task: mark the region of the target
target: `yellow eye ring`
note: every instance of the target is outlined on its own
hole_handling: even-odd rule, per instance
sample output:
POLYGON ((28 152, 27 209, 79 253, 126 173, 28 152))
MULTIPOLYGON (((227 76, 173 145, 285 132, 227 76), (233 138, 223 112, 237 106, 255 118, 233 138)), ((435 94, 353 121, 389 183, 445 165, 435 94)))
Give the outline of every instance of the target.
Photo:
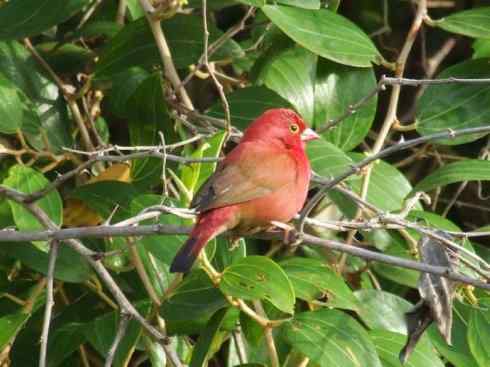
POLYGON ((298 125, 293 123, 293 124, 290 125, 289 128, 290 131, 295 134, 299 132, 299 127, 298 125))

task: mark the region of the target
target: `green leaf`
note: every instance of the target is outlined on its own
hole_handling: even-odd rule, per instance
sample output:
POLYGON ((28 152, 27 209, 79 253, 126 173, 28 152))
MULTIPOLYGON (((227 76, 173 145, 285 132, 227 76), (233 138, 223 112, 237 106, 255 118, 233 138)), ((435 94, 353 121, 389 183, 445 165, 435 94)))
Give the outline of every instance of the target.
POLYGON ((79 323, 68 323, 56 329, 49 335, 47 359, 47 363, 49 367, 54 367, 58 366, 75 352, 77 351, 80 346, 87 340, 84 330, 85 324, 79 323))
MULTIPOLYGON (((85 328, 85 336, 93 348, 98 351, 101 355, 106 356, 114 340, 117 330, 119 324, 120 316, 119 312, 115 311, 106 314, 97 318, 88 324, 85 328)), ((128 321, 126 331, 117 348, 112 366, 117 367, 127 366, 130 359, 133 354, 139 338, 142 332, 142 325, 136 320, 133 319, 128 321)), ((135 306, 143 317, 147 317, 151 309, 150 302, 141 302, 135 306)))
POLYGON ((490 38, 490 7, 479 7, 481 8, 472 9, 455 13, 439 20, 435 21, 435 25, 447 31, 476 38, 490 38))
MULTIPOLYGON (((373 204, 383 211, 393 211, 402 210, 405 198, 413 191, 411 185, 407 179, 398 169, 386 162, 379 160, 373 165, 367 197, 367 201, 373 204)), ((359 193, 361 188, 362 176, 353 176, 353 178, 349 181, 355 191, 359 193)), ((350 153, 349 155, 356 163, 366 157, 358 153, 350 153)), ((416 204, 416 209, 421 208, 420 204, 416 204)))
POLYGON ((167 325, 169 334, 190 334, 200 332, 204 326, 216 311, 226 306, 227 302, 220 291, 215 287, 207 275, 203 270, 196 270, 189 274, 170 295, 161 306, 160 311, 161 315, 165 318, 167 325))
POLYGON ((273 56, 265 55, 267 61, 261 69, 257 78, 258 82, 277 92, 280 96, 289 101, 306 121, 313 125, 314 117, 314 87, 317 59, 316 55, 304 48, 298 46, 286 49, 273 56))
POLYGON ((23 117, 22 130, 26 137, 29 144, 39 151, 47 148, 54 153, 60 153, 63 147, 72 147, 73 140, 70 134, 71 122, 69 118, 66 104, 57 86, 43 74, 37 62, 25 48, 17 42, 0 42, 0 75, 6 78, 21 91, 20 96, 23 106, 23 117), (46 140, 49 146, 46 148, 46 140))
POLYGON ((20 312, 7 315, 0 318, 0 349, 2 350, 14 339, 30 316, 30 314, 26 313, 22 313, 20 312))
MULTIPOLYGON (((412 260, 414 258, 410 255, 410 251, 405 241, 399 234, 392 231, 389 232, 384 230, 376 230, 366 234, 369 241, 373 243, 377 248, 382 249, 385 254, 412 260)), ((379 275, 396 283, 407 286, 412 288, 416 288, 419 276, 418 272, 413 270, 396 267, 382 263, 373 263, 373 270, 379 275)))
POLYGON ((438 168, 436 171, 425 177, 415 186, 414 191, 430 191, 438 187, 448 185, 452 183, 466 181, 486 181, 490 180, 490 161, 484 160, 478 160, 466 159, 468 160, 453 162, 438 168))
POLYGON ((327 306, 354 310, 358 308, 357 301, 352 291, 345 282, 343 278, 330 269, 327 264, 317 259, 294 257, 281 262, 280 264, 291 281, 297 298, 307 301, 312 301, 326 296, 326 302, 327 306))
MULTIPOLYGON (((144 17, 126 25, 109 43, 101 54, 95 70, 95 77, 101 79, 109 77, 126 69, 133 66, 138 66, 146 68, 161 64, 160 56, 152 34, 144 17)), ((188 15, 178 15, 161 23, 170 48, 176 68, 183 68, 198 61, 203 51, 202 20, 200 16, 188 15)), ((225 58, 242 56, 243 52, 236 42, 229 38, 219 50, 210 57, 210 61, 219 60, 225 58)), ((212 23, 208 24, 210 34, 209 43, 213 42, 223 34, 212 23)))
POLYGON ((245 257, 247 253, 247 249, 245 240, 242 237, 232 244, 229 240, 222 237, 219 237, 216 242, 216 251, 214 255, 213 261, 218 271, 224 270, 228 266, 232 264, 245 257))
POLYGON ((36 48, 41 55, 56 73, 60 74, 77 73, 91 66, 95 57, 95 53, 88 49, 77 45, 73 43, 66 43, 61 45, 57 42, 44 42, 36 45, 36 48))
POLYGON ((434 324, 428 328, 428 333, 433 344, 440 354, 452 364, 456 367, 469 367, 478 366, 477 362, 472 355, 470 349, 467 338, 468 332, 468 328, 472 307, 458 302, 454 302, 453 311, 452 344, 450 347, 443 339, 434 324))
POLYGON ((312 169, 318 175, 328 178, 333 178, 347 171, 353 163, 353 160, 340 149, 331 143, 323 139, 318 139, 308 143, 306 149, 312 169))
POLYGON ((473 59, 485 58, 489 58, 490 56, 490 40, 488 39, 476 39, 473 43, 472 47, 474 51, 473 55, 473 59))
MULTIPOLYGON (((488 125, 488 117, 490 113, 490 84, 468 84, 455 86, 451 84, 442 85, 430 86, 419 100, 417 111, 417 132, 422 135, 427 135, 448 130, 484 126, 488 125)), ((490 71, 488 67, 489 59, 476 59, 451 66, 438 75, 440 79, 452 77, 457 78, 490 78, 490 71)), ((474 141, 487 134, 475 134, 452 139, 438 140, 438 144, 456 145, 474 141)))
POLYGON ((0 31, 0 40, 12 40, 19 39, 36 35, 68 19, 89 3, 89 0, 24 0, 22 1, 9 1, 0 8, 0 24, 2 24, 0 31))
POLYGON ((319 9, 321 5, 319 0, 277 0, 277 3, 293 6, 301 8, 310 9, 319 9))
POLYGON ((224 270, 222 276, 220 284, 220 288, 222 292, 233 297, 237 297, 247 300, 253 300, 264 299, 268 301, 277 308, 282 311, 290 314, 294 313, 295 296, 293 286, 282 268, 269 258, 262 256, 249 256, 239 260, 224 270))
POLYGON ((319 55, 335 62, 347 65, 362 67, 369 67, 373 62, 378 63, 381 56, 367 35, 354 24, 342 16, 325 9, 313 10, 273 5, 266 5, 262 9, 272 22, 291 38, 302 46, 319 55))
MULTIPOLYGON (((16 190, 27 194, 36 192, 46 187, 50 182, 39 172, 26 166, 16 165, 10 168, 8 177, 2 184, 16 190)), ((62 220, 62 203, 61 198, 57 190, 53 190, 35 202, 57 226, 61 226, 62 220)), ((19 230, 36 230, 45 229, 45 226, 40 223, 31 213, 20 204, 9 200, 9 204, 11 208, 13 217, 16 225, 19 230)), ((36 241, 36 243, 43 244, 45 241, 36 241)))
MULTIPOLYGON (((250 123, 264 112, 270 108, 291 107, 290 103, 285 100, 275 92, 265 87, 258 87, 254 86, 236 90, 228 95, 227 98, 230 105, 230 111, 232 123, 235 126, 241 129, 245 129, 250 123)), ((222 103, 218 102, 210 109, 209 114, 211 117, 224 118, 222 103)))
POLYGON ((23 121, 24 107, 17 87, 6 78, 0 74, 0 133, 11 134, 15 133, 19 129, 21 128, 23 121))
MULTIPOLYGON (((373 330, 368 332, 370 337, 374 344, 377 352, 382 362, 384 367, 402 367, 398 357, 400 350, 404 347, 406 336, 393 332, 385 330, 373 330)), ((434 367, 444 367, 444 364, 435 352, 428 338, 423 337, 418 343, 413 352, 407 361, 403 366, 408 367, 425 367, 429 366, 434 367)))
POLYGON ((200 335, 195 346, 194 345, 192 356, 189 367, 198 367, 205 366, 207 362, 219 348, 224 340, 224 337, 229 333, 225 330, 225 325, 228 319, 232 318, 235 322, 238 317, 237 309, 231 308, 219 310, 209 321, 205 328, 200 335))
POLYGON ((130 201, 138 195, 138 190, 131 184, 119 181, 101 181, 80 186, 71 193, 70 197, 78 199, 84 202, 89 207, 95 211, 104 218, 107 218, 113 214, 112 221, 115 222, 125 219, 131 215, 130 207, 129 205, 130 201), (117 206, 117 211, 113 212, 117 206))
POLYGON ((470 321, 468 327, 468 343, 473 356, 477 360, 479 367, 486 367, 490 359, 490 313, 489 309, 490 303, 485 303, 480 305, 481 309, 472 309, 470 313, 470 321))
MULTIPOLYGON (((315 95, 315 127, 319 128, 331 120, 343 115, 349 106, 356 103, 371 92, 376 86, 376 79, 372 68, 354 68, 338 64, 319 58, 316 74, 315 95)), ((361 143, 367 135, 370 129, 376 113, 377 95, 354 113, 332 129, 321 134, 325 139, 345 151, 349 151, 361 143)))
MULTIPOLYGON (((86 259, 84 258, 68 246, 60 246, 58 252, 54 274, 54 278, 65 282, 77 283, 81 283, 87 280, 92 274, 91 269, 86 259)), ((26 266, 42 274, 47 275, 49 258, 48 252, 43 251, 29 243, 18 243, 12 244, 6 248, 0 248, 0 254, 19 260, 26 266)))
MULTIPOLYGON (((186 241, 187 237, 183 235, 155 235, 151 236, 144 236, 137 242, 140 243, 159 260, 168 265, 170 265, 178 250, 183 244, 186 241)), ((139 195, 132 200, 130 205, 132 216, 139 214, 144 209, 154 205, 159 205, 162 201, 162 197, 158 195, 149 195, 139 195)), ((183 219, 173 215, 160 215, 158 223, 180 226, 186 225, 186 223, 183 219)), ((149 220, 142 223, 144 224, 153 224, 156 222, 149 220)))
POLYGON ((381 290, 370 290, 364 289, 354 292, 359 304, 358 313, 363 322, 371 329, 382 329, 406 335, 406 324, 404 314, 413 307, 409 302, 398 296, 381 290))
POLYGON ((334 309, 323 308, 317 311, 300 313, 295 316, 293 320, 285 324, 285 333, 286 341, 294 348, 322 367, 340 366, 345 367, 381 367, 375 348, 367 333, 355 319, 344 313, 334 309))

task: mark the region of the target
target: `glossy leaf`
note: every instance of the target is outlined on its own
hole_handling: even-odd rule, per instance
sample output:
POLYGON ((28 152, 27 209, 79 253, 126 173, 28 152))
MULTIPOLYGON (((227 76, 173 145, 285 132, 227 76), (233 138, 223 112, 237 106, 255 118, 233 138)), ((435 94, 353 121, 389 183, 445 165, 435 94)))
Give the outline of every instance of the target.
POLYGON ((6 78, 0 74, 0 133, 11 134, 15 133, 19 129, 21 128, 23 121, 24 107, 17 87, 6 78))
POLYGON ((472 309, 471 312, 470 321, 468 327, 468 343, 472 354, 478 363, 479 367, 483 367, 487 366, 490 359, 490 308, 489 310, 490 303, 487 302, 480 305, 481 309, 472 309))
MULTIPOLYGON (((451 84, 430 86, 419 100, 417 112, 417 131, 422 135, 427 135, 451 129, 457 129, 484 126, 488 125, 488 116, 490 112, 490 86, 486 84, 470 84, 460 85, 456 88, 451 84)), ((490 72, 488 68, 488 58, 467 61, 451 66, 438 75, 440 79, 452 77, 457 78, 490 78, 490 72)), ((486 134, 476 134, 443 140, 437 140, 437 144, 455 145, 473 141, 486 134)))
POLYGON ((369 67, 373 63, 377 63, 380 56, 374 45, 365 33, 354 24, 342 16, 325 9, 313 10, 274 5, 266 5, 262 9, 269 19, 285 33, 300 45, 323 57, 342 64, 361 67, 369 67))
MULTIPOLYGON (((372 203, 380 209, 387 211, 393 211, 402 209, 404 201, 407 196, 412 190, 411 185, 405 176, 395 167, 381 160, 374 164, 371 176, 367 197, 368 202, 372 203)), ((360 192, 362 177, 358 176, 354 176, 350 182, 353 188, 356 192, 360 192)), ((348 155, 357 162, 366 157, 358 153, 352 153, 348 155)), ((416 208, 420 208, 420 204, 416 204, 416 208)))
POLYGON ((19 39, 36 35, 66 20, 79 11, 90 2, 87 0, 24 0, 22 1, 11 1, 3 5, 0 9, 0 24, 2 24, 0 31, 0 40, 10 40, 19 39))
POLYGON ((160 309, 161 316, 165 318, 167 325, 169 334, 183 334, 199 332, 216 311, 226 306, 227 302, 220 291, 213 284, 205 272, 201 270, 197 270, 190 273, 169 296, 162 305, 160 309))
POLYGON ((435 21, 435 25, 447 31, 476 38, 490 38, 490 7, 478 7, 480 8, 471 9, 451 14, 448 16, 439 20, 435 21))
POLYGON ((309 358, 321 367, 339 366, 348 367, 381 367, 375 348, 367 333, 361 325, 350 316, 337 310, 324 308, 317 311, 301 313, 296 315, 294 319, 285 325, 285 337, 288 344, 309 358))
MULTIPOLYGON (((269 108, 290 107, 290 103, 285 100, 275 92, 265 87, 258 87, 254 86, 237 90, 226 96, 230 105, 230 112, 233 125, 241 129, 245 129, 251 122, 269 108)), ((224 118, 224 114, 221 102, 217 102, 210 110, 209 115, 220 118, 224 118)))
POLYGON ((326 304, 331 307, 335 307, 353 310, 358 308, 357 301, 352 291, 341 277, 333 271, 323 262, 317 259, 294 257, 281 262, 280 264, 286 273, 292 284, 295 291, 296 297, 308 301, 312 301, 321 298, 326 297, 326 304))
POLYGON ((323 139, 320 139, 309 142, 306 149, 312 169, 315 173, 326 178, 333 178, 341 174, 350 169, 350 166, 354 163, 352 159, 336 146, 329 142, 323 139))
MULTIPOLYGON (((338 64, 319 58, 317 66, 315 89, 315 127, 319 128, 330 121, 343 115, 348 108, 370 93, 376 86, 376 79, 372 68, 354 68, 338 64)), ((321 134, 325 139, 345 151, 353 149, 363 141, 371 127, 376 113, 377 100, 376 96, 335 127, 321 134)))
POLYGON ((258 82, 277 92, 282 97, 290 102, 305 120, 311 125, 313 124, 315 111, 314 110, 314 86, 316 71, 317 56, 311 52, 304 48, 297 46, 280 52, 273 56, 265 55, 268 59, 260 71, 258 78, 258 82))
MULTIPOLYGON (((118 73, 132 66, 138 66, 146 68, 161 64, 159 53, 152 34, 144 17, 125 26, 109 43, 101 55, 96 67, 96 77, 102 79, 118 73)), ((201 56, 203 47, 202 26, 202 18, 192 15, 179 15, 161 23, 172 53, 173 60, 177 68, 182 68, 197 62, 201 56), (185 30, 185 37, 182 37, 182 30, 185 30)), ((236 57, 242 55, 242 50, 233 40, 229 40, 209 59, 217 60, 227 57, 236 57)), ((208 24, 210 35, 209 40, 210 44, 217 39, 222 33, 211 23, 208 24)))
POLYGON ((367 326, 372 329, 382 329, 402 334, 406 334, 406 327, 404 314, 413 306, 407 301, 394 294, 379 290, 374 290, 362 289, 354 293, 358 300, 358 313, 360 317, 367 326))
POLYGON ((443 166, 424 178, 415 186, 414 191, 430 191, 438 187, 448 185, 452 183, 466 181, 486 181, 490 180, 490 161, 484 160, 475 160, 468 159, 461 161, 453 162, 443 166))
MULTIPOLYGON (((89 279, 92 274, 90 267, 86 259, 84 258, 68 246, 59 246, 54 275, 55 279, 72 283, 81 283, 89 279)), ((29 243, 20 243, 16 244, 12 244, 8 248, 0 249, 0 255, 18 260, 24 265, 42 274, 47 275, 49 258, 48 253, 29 243)))
MULTIPOLYGON (((9 175, 3 184, 16 190, 27 194, 39 191, 47 186, 49 182, 42 173, 26 166, 16 165, 9 169, 9 175)), ((62 203, 61 198, 56 190, 52 190, 40 199, 36 201, 36 205, 40 207, 56 225, 61 225, 62 221, 62 203)), ((46 228, 26 209, 22 205, 12 201, 9 201, 15 223, 19 230, 37 230, 46 228)))
MULTIPOLYGON (((402 367, 398 357, 399 352, 403 347, 405 340, 405 336, 398 333, 385 330, 374 330, 369 331, 369 335, 375 346, 378 354, 382 362, 384 367, 402 367)), ((444 364, 435 352, 428 338, 423 338, 419 344, 415 348, 413 353, 403 366, 410 367, 424 367, 428 366, 435 367, 444 367, 444 364)))
POLYGON ((294 313, 295 296, 293 286, 282 268, 269 258, 262 256, 250 256, 239 260, 224 270, 222 276, 220 284, 220 288, 222 292, 233 297, 238 297, 247 300, 266 300, 280 310, 290 314, 294 313))
POLYGON ((23 93, 19 93, 23 106, 23 117, 22 130, 29 144, 39 151, 47 148, 54 153, 60 153, 63 147, 71 147, 73 142, 70 132, 71 122, 69 118, 66 104, 57 86, 43 74, 38 63, 24 47, 17 42, 0 42, 0 75, 6 78, 23 93), (46 140, 49 146, 46 148, 46 140))

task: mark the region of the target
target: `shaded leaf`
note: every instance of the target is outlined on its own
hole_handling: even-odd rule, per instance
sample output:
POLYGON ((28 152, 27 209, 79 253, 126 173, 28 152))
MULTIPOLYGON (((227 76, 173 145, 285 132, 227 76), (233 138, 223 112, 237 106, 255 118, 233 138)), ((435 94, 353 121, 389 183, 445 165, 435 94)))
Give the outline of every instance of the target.
POLYGON ((28 319, 30 315, 26 313, 19 312, 7 315, 0 318, 0 349, 4 350, 3 349, 12 341, 28 319))
MULTIPOLYGON (((128 24, 112 39, 101 54, 95 70, 96 78, 103 79, 111 76, 133 66, 148 68, 155 65, 160 65, 161 61, 155 41, 145 18, 141 18, 128 24)), ((192 15, 178 15, 161 23, 170 47, 176 68, 182 68, 197 62, 202 53, 203 46, 202 27, 202 18, 192 15)), ((211 61, 229 57, 241 56, 243 52, 236 42, 229 39, 219 50, 210 57, 211 61)), ((209 43, 213 42, 222 34, 213 23, 208 24, 210 34, 209 43)))
POLYGON ((17 87, 6 78, 0 74, 0 133, 12 134, 22 127, 24 110, 25 106, 23 104, 17 87))
POLYGON ((68 323, 52 331, 49 336, 48 343, 47 363, 49 367, 53 367, 58 366, 75 352, 78 350, 79 346, 83 344, 87 339, 84 330, 85 324, 79 323, 68 323))
POLYGON ((438 187, 447 185, 452 183, 466 181, 486 181, 490 180, 490 161, 484 160, 478 160, 466 159, 464 160, 450 163, 439 168, 434 172, 426 176, 415 186, 414 191, 430 191, 438 187))
POLYGON ((190 273, 169 296, 162 305, 160 309, 161 316, 165 318, 167 325, 169 334, 186 334, 199 332, 216 311, 226 306, 227 302, 219 290, 213 284, 205 272, 201 270, 197 270, 190 273))
POLYGON ((69 18, 80 10, 90 2, 87 0, 25 0, 21 1, 9 1, 0 8, 0 24, 2 24, 0 31, 0 40, 10 40, 19 39, 36 35, 69 18))
POLYGON ((295 296, 293 286, 282 268, 269 258, 262 256, 249 256, 239 260, 225 269, 223 272, 220 284, 220 288, 222 292, 233 297, 249 300, 265 299, 280 310, 290 314, 294 313, 295 296))
POLYGON ((367 333, 359 323, 349 315, 339 311, 324 308, 317 311, 300 313, 295 316, 293 320, 285 324, 285 333, 286 341, 294 348, 299 351, 321 367, 341 366, 346 367, 368 367, 372 366, 381 367, 375 348, 367 333))
MULTIPOLYGON (((420 99, 417 108, 417 132, 422 135, 427 135, 452 129, 457 129, 484 126, 488 125, 488 116, 490 112, 490 86, 486 84, 472 84, 460 85, 456 88, 450 84, 429 86, 420 99)), ((490 72, 488 68, 489 59, 478 59, 463 62, 447 68, 438 75, 440 79, 452 77, 457 78, 490 78, 490 72)), ((455 145, 470 142, 480 138, 486 134, 474 134, 451 139, 437 140, 437 144, 455 145)))
POLYGON ((373 62, 377 63, 380 56, 377 50, 367 35, 354 24, 342 16, 325 9, 313 10, 274 5, 266 5, 262 9, 272 22, 291 38, 302 46, 323 57, 342 64, 361 67, 369 67, 373 62))

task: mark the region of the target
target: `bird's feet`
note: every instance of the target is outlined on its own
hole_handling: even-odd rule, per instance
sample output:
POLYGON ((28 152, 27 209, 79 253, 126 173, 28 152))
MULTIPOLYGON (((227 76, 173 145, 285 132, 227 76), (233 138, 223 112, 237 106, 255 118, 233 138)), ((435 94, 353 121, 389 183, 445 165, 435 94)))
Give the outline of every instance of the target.
POLYGON ((282 240, 284 244, 291 247, 296 247, 303 241, 301 233, 297 231, 295 227, 288 224, 282 222, 272 221, 271 222, 272 225, 283 230, 283 236, 282 240))

